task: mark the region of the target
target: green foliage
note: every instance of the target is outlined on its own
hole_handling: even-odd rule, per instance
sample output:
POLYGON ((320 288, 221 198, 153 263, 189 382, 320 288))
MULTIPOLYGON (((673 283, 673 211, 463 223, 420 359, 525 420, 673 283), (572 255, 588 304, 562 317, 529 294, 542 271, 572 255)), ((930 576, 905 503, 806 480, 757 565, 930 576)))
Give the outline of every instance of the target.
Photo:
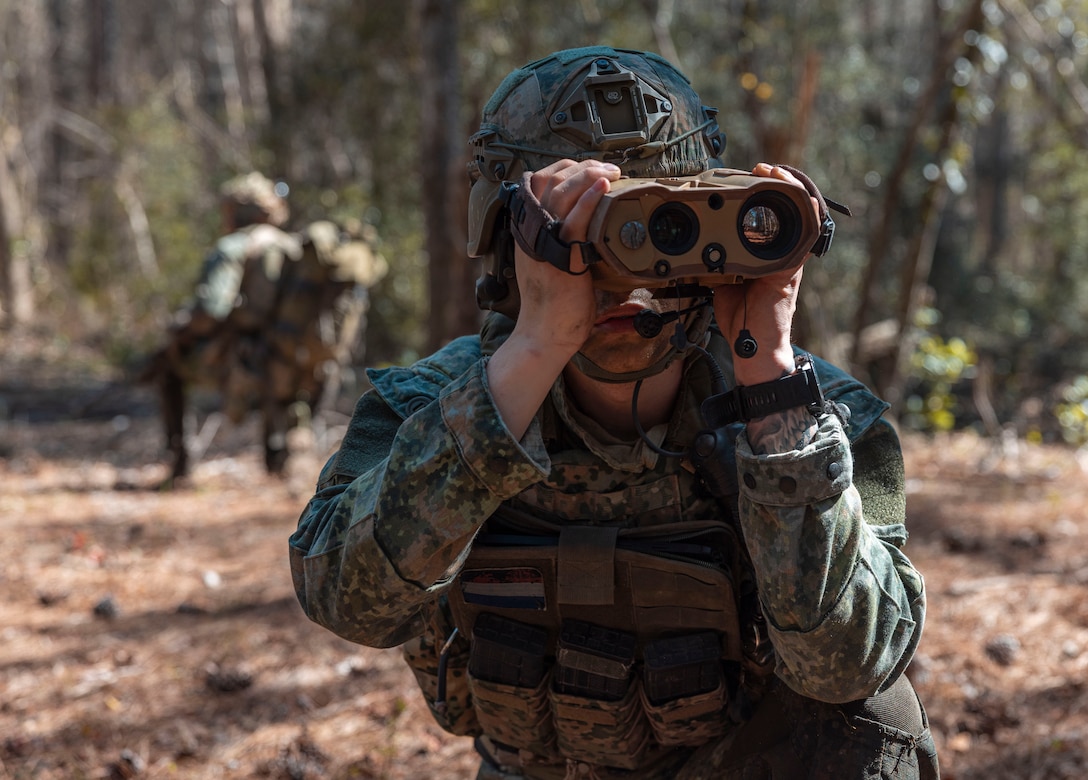
POLYGON ((1082 375, 1078 376, 1069 384, 1065 387, 1061 394, 1061 401, 1055 405, 1053 412, 1060 426, 1061 434, 1064 441, 1075 446, 1083 446, 1088 445, 1088 376, 1082 375))
POLYGON ((203 175, 200 142, 162 99, 151 99, 141 106, 104 112, 97 118, 99 127, 112 141, 112 147, 97 163, 110 173, 89 182, 72 228, 69 270, 70 286, 81 301, 86 320, 99 326, 105 350, 124 357, 149 348, 161 338, 161 328, 172 311, 189 296, 204 253, 220 228, 218 201, 214 188, 203 175), (142 211, 154 253, 149 266, 138 260, 134 222, 140 222, 133 210, 142 211), (127 187, 132 203, 122 202, 122 187, 127 187))
POLYGON ((961 382, 970 378, 977 363, 977 354, 963 339, 953 337, 947 340, 939 336, 927 335, 921 339, 911 361, 911 375, 914 391, 908 398, 903 423, 908 426, 919 430, 938 431, 948 431, 957 427, 957 416, 961 410, 956 391, 961 382))

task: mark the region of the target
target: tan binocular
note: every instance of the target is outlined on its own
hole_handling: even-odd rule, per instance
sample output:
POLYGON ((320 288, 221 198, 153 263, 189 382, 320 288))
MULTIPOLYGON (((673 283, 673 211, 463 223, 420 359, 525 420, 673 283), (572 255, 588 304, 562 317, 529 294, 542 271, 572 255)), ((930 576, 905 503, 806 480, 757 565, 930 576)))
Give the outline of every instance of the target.
POLYGON ((590 224, 582 255, 592 266, 596 287, 625 291, 633 286, 651 288, 682 283, 710 287, 741 282, 800 265, 820 238, 822 228, 806 188, 777 178, 761 177, 739 170, 718 167, 694 176, 650 179, 619 179, 598 205, 590 224))

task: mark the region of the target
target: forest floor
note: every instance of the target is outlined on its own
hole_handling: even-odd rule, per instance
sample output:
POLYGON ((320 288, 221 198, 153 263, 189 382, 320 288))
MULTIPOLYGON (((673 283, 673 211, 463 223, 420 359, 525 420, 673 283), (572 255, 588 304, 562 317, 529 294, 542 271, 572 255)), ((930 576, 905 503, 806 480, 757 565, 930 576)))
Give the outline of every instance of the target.
MULTIPOLYGON (((297 432, 286 478, 272 479, 263 474, 256 422, 216 430, 187 484, 169 492, 158 487, 166 475, 153 394, 115 378, 77 344, 2 336, 0 343, 0 779, 132 778, 415 779, 472 777, 475 760, 470 741, 447 736, 434 724, 398 651, 355 647, 307 621, 294 598, 287 562, 287 542, 325 456, 335 447, 347 418, 343 409, 324 415, 316 432, 297 432)), ((924 639, 909 672, 927 707, 946 780, 1052 780, 1088 776, 1088 465, 1070 449, 1006 441, 1001 446, 964 434, 904 438, 909 483, 907 552, 926 577, 930 605, 924 639)))

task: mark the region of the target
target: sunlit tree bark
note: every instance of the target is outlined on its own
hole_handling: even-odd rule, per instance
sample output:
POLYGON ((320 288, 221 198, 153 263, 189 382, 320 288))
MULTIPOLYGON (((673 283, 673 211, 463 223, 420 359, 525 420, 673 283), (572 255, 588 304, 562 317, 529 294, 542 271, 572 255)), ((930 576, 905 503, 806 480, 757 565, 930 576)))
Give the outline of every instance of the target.
POLYGON ((420 95, 422 102, 421 122, 425 153, 421 155, 422 200, 427 234, 425 243, 429 259, 429 293, 430 297, 429 344, 432 349, 459 335, 475 330, 476 310, 472 297, 473 286, 465 251, 466 233, 462 211, 456 204, 465 197, 465 141, 459 119, 461 94, 457 44, 458 10, 456 0, 422 0, 420 33, 422 72, 420 95))

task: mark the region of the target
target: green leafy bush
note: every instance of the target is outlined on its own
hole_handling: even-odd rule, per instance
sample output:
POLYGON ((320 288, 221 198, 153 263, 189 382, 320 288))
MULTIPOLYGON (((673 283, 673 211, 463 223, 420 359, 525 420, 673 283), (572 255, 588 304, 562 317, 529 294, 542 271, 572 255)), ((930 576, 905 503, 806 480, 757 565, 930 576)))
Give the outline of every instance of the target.
POLYGON ((1054 406, 1054 414, 1058 421, 1063 439, 1068 443, 1078 446, 1088 445, 1088 376, 1078 375, 1062 392, 1062 401, 1054 406))
POLYGON ((920 342, 911 360, 911 384, 915 391, 907 399, 904 423, 915 429, 931 431, 948 431, 956 428, 961 409, 956 391, 958 385, 972 377, 977 363, 977 355, 972 347, 961 338, 953 337, 946 340, 940 336, 926 335, 920 342))

